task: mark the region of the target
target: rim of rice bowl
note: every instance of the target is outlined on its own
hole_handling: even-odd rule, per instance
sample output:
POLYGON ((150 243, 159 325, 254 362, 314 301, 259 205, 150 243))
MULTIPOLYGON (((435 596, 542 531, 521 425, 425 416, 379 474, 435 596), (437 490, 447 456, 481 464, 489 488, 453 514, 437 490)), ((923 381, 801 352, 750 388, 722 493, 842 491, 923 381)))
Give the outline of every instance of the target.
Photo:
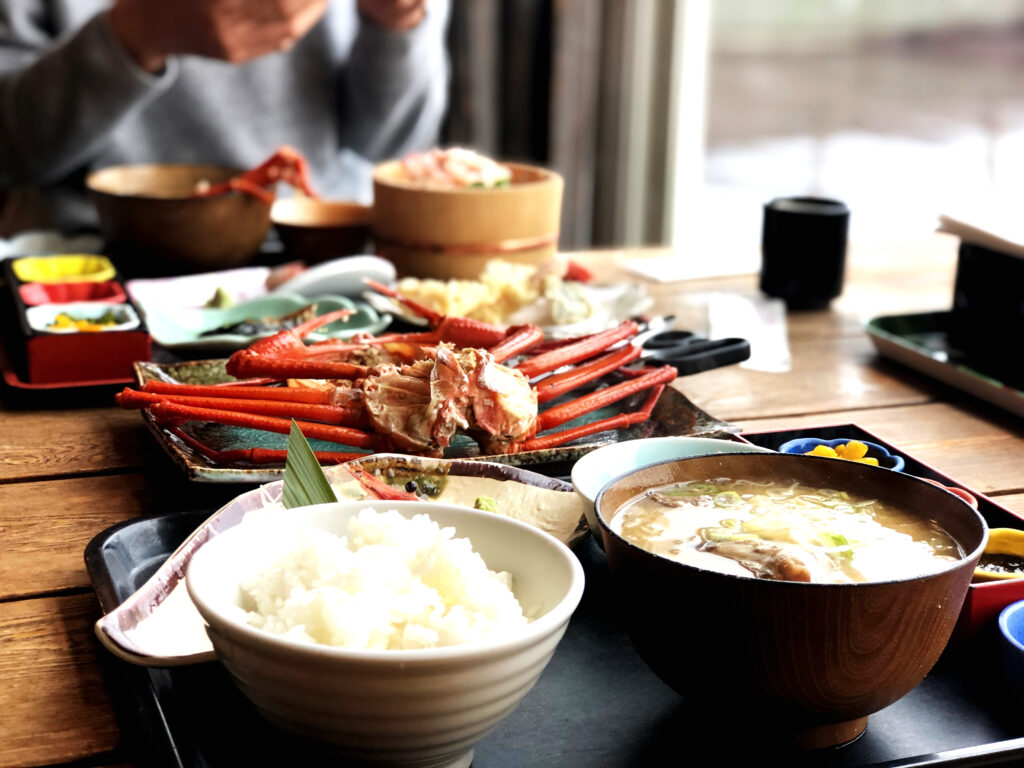
MULTIPOLYGON (((386 509, 408 510, 407 519, 417 514, 426 514, 442 529, 457 526, 438 522, 430 515, 431 510, 446 511, 487 520, 489 525, 506 526, 523 529, 542 540, 567 562, 572 575, 566 593, 539 617, 518 628, 508 637, 469 640, 449 645, 414 649, 372 649, 335 646, 296 639, 245 623, 240 605, 238 616, 231 615, 202 597, 203 586, 196 588, 192 574, 198 564, 217 557, 221 548, 233 538, 256 535, 257 528, 293 530, 292 526, 282 523, 282 519, 237 526, 215 535, 195 552, 186 569, 185 578, 187 591, 205 621, 210 624, 219 623, 257 643, 309 655, 331 657, 385 664, 400 660, 404 664, 417 661, 437 661, 451 657, 472 658, 529 645, 548 634, 560 624, 567 623, 579 602, 584 589, 584 572, 576 555, 558 539, 537 527, 513 518, 471 508, 420 501, 388 501, 386 509), (571 610, 563 610, 570 602, 571 610)), ((372 507, 380 502, 364 500, 355 502, 337 502, 342 505, 361 508, 372 507)), ((286 511, 291 515, 315 507, 298 507, 286 511)), ((456 531, 454 538, 472 539, 456 531)), ((520 605, 528 619, 526 607, 520 605)), ((473 552, 478 554, 474 544, 473 552)))

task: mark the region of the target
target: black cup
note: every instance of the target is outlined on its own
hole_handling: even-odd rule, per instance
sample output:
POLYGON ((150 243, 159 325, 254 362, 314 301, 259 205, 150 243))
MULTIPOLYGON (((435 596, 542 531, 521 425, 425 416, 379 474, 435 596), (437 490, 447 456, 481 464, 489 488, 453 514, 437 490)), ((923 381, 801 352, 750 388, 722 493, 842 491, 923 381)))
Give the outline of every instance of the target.
POLYGON ((762 238, 762 263, 760 287, 765 294, 785 300, 788 309, 816 309, 825 307, 842 292, 850 210, 843 202, 815 197, 776 198, 765 205, 762 238))

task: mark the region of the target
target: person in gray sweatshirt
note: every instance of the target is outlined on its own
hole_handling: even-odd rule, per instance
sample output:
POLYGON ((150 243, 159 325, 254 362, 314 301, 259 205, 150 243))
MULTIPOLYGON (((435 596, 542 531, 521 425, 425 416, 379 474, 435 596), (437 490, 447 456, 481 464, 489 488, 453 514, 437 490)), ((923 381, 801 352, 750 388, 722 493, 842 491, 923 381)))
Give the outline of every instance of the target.
POLYGON ((314 188, 327 198, 367 199, 371 163, 435 145, 447 104, 448 62, 445 39, 450 0, 115 0, 0 0, 0 197, 8 196, 0 229, 57 228, 65 233, 95 227, 96 215, 84 192, 84 175, 92 169, 124 163, 211 163, 243 168, 255 167, 283 144, 297 148, 309 161, 314 188))

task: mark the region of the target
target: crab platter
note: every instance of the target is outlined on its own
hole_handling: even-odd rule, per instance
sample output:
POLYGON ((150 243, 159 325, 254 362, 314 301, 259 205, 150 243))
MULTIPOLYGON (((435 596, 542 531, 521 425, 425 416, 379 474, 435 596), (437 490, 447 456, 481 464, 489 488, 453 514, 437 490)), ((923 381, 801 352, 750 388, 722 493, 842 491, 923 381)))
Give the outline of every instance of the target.
POLYGON ((143 409, 151 426, 175 458, 189 460, 194 479, 209 479, 210 472, 236 480, 238 471, 254 470, 253 480, 276 478, 284 464, 284 439, 294 419, 324 465, 387 451, 427 456, 485 457, 521 465, 571 458, 612 440, 661 433, 708 434, 732 431, 697 409, 669 385, 677 376, 674 367, 638 365, 641 349, 629 341, 640 331, 637 322, 625 321, 607 330, 570 340, 546 341, 540 329, 532 326, 503 327, 438 315, 376 283, 372 288, 396 297, 426 318, 432 329, 422 333, 378 335, 308 344, 303 339, 323 323, 338 321, 345 311, 329 314, 241 349, 226 361, 201 363, 202 377, 154 366, 136 368, 140 386, 122 391, 117 398, 122 407, 143 409))

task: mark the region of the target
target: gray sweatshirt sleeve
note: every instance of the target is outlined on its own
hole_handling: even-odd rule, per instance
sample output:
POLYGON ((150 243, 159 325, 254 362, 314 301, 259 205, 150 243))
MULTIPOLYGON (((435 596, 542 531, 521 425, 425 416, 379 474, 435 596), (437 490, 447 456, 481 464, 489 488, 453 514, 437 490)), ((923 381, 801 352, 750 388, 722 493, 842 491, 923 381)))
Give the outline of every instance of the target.
POLYGON ((21 184, 45 184, 59 179, 88 162, 121 119, 142 109, 171 85, 177 73, 173 59, 158 77, 140 68, 116 39, 105 13, 100 13, 69 36, 54 41, 47 36, 46 0, 9 0, 0 6, 0 189, 21 184))
POLYGON ((341 144, 374 161, 400 156, 410 151, 435 146, 447 103, 449 69, 445 37, 449 11, 449 0, 428 0, 426 18, 415 28, 407 32, 397 32, 379 27, 367 21, 362 21, 341 79, 341 144))

